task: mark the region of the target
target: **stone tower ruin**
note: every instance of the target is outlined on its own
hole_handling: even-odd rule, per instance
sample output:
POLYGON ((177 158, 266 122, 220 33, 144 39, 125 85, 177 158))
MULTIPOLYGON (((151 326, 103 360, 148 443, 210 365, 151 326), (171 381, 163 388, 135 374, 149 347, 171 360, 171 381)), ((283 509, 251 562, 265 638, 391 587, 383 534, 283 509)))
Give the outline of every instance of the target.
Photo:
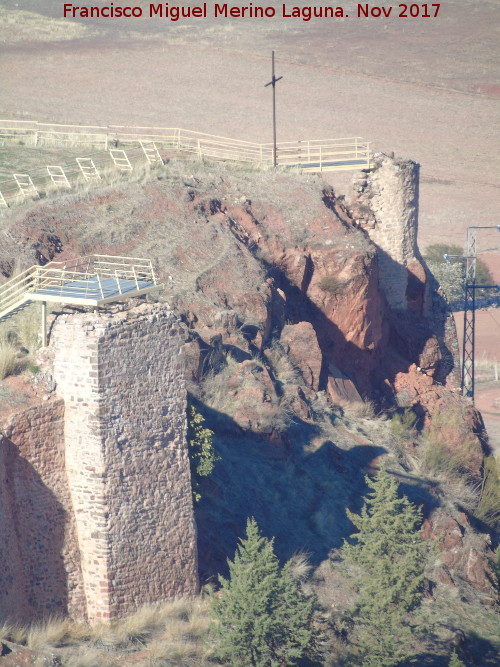
POLYGON ((412 161, 388 156, 384 154, 375 154, 374 159, 375 169, 369 173, 361 172, 353 178, 353 190, 349 202, 351 214, 368 233, 371 239, 377 246, 380 280, 380 284, 391 307, 395 310, 406 310, 411 300, 412 281, 426 282, 426 277, 417 244, 419 183, 419 165, 412 161))
POLYGON ((63 314, 54 322, 48 351, 52 365, 49 391, 36 404, 13 415, 1 425, 3 434, 0 446, 0 559, 0 613, 25 620, 66 613, 89 620, 106 619, 134 611, 139 605, 198 592, 196 532, 192 502, 190 471, 186 439, 186 392, 183 376, 183 333, 180 323, 167 307, 143 305, 117 314, 63 314))

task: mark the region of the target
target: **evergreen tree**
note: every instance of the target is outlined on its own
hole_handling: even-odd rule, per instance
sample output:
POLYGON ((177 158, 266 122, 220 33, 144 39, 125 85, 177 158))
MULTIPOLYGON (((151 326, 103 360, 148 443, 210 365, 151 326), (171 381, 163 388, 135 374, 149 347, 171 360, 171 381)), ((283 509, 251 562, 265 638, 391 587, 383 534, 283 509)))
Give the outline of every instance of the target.
POLYGON ((228 664, 240 667, 282 667, 295 665, 300 658, 306 655, 317 655, 319 632, 315 626, 316 604, 314 597, 305 595, 299 583, 293 576, 290 561, 281 570, 273 549, 273 542, 260 535, 256 520, 248 519, 245 539, 241 539, 233 561, 228 560, 230 575, 228 579, 220 576, 221 590, 212 602, 212 612, 217 623, 214 628, 217 641, 218 657, 228 664))
POLYGON ((465 663, 461 660, 460 659, 456 651, 454 650, 450 656, 449 667, 466 667, 465 663))
POLYGON ((348 516, 357 529, 353 544, 345 543, 342 550, 344 560, 358 565, 362 569, 357 584, 360 593, 355 611, 357 617, 359 642, 364 656, 363 665, 367 667, 388 667, 399 663, 410 656, 408 650, 411 640, 411 631, 404 614, 413 609, 420 603, 422 595, 424 563, 421 548, 421 539, 418 532, 421 521, 421 513, 406 497, 400 498, 397 492, 397 483, 386 471, 382 471, 372 480, 367 477, 366 482, 372 490, 365 498, 365 504, 359 515, 348 511, 348 516))

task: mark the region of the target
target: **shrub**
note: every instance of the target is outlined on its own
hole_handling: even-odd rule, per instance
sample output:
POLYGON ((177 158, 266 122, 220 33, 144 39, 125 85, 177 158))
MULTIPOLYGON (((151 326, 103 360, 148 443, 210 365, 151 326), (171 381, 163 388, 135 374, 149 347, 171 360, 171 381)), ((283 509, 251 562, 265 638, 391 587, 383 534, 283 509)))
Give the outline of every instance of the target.
POLYGON ((187 437, 191 471, 193 499, 196 503, 202 498, 199 490, 201 479, 210 475, 213 471, 215 464, 220 458, 216 453, 213 446, 213 431, 203 426, 205 419, 196 409, 193 405, 189 405, 188 410, 188 426, 187 437))
MULTIPOLYGON (((440 284, 449 302, 460 302, 464 299, 465 277, 465 263, 463 260, 451 258, 448 262, 444 258, 444 254, 463 256, 465 251, 459 246, 441 243, 428 246, 425 251, 424 257, 430 269, 440 284)), ((486 263, 479 257, 476 261, 476 284, 494 284, 493 277, 486 263)))
POLYGON ((450 656, 450 660, 448 664, 448 667, 466 667, 465 663, 461 660, 455 650, 454 649, 450 656))
POLYGON ((395 413, 392 418, 390 424, 390 430, 393 435, 399 439, 405 441, 414 439, 417 434, 416 426, 417 420, 417 416, 411 407, 409 407, 395 413))
POLYGON ((336 278, 332 276, 324 276, 319 282, 319 286, 322 290, 334 295, 338 293, 342 289, 343 283, 336 278))

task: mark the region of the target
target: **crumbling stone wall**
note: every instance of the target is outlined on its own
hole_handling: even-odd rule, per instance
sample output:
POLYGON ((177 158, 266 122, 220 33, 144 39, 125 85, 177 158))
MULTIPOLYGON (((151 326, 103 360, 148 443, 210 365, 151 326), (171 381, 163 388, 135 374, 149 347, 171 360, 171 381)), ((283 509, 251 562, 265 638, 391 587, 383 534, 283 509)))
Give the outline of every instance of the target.
POLYGON ((196 535, 192 503, 190 473, 186 441, 186 400, 181 353, 183 336, 180 324, 172 313, 163 308, 144 305, 137 309, 113 315, 83 314, 62 315, 56 322, 52 334, 54 353, 54 375, 58 393, 65 401, 66 465, 79 545, 87 614, 90 620, 108 618, 132 611, 139 605, 170 597, 193 594, 198 590, 196 535))
POLYGON ((50 371, 56 384, 39 402, 0 421, 0 458, 0 616, 26 621, 64 614, 93 621, 133 612, 139 605, 198 592, 196 531, 192 503, 190 471, 186 439, 186 396, 182 353, 184 336, 180 322, 166 307, 143 305, 125 312, 112 314, 66 314, 58 317, 52 329, 50 347, 44 350, 46 371, 50 371))
POLYGON ((3 434, 0 439, 0 613, 2 617, 27 622, 47 616, 69 614, 73 616, 85 616, 85 602, 74 516, 65 468, 64 437, 64 402, 60 399, 54 399, 15 413, 2 426, 3 434))
POLYGON ((402 325, 408 315, 412 332, 410 338, 419 339, 415 332, 415 322, 411 319, 413 315, 427 321, 428 330, 427 337, 432 332, 435 342, 416 352, 415 357, 421 367, 432 367, 435 379, 458 387, 459 381, 459 358, 454 320, 447 304, 443 297, 435 292, 432 277, 422 257, 417 244, 418 224, 419 164, 380 153, 374 156, 375 168, 372 172, 361 172, 353 178, 353 191, 348 200, 348 206, 351 216, 368 234, 377 247, 379 270, 379 284, 389 304, 398 314, 396 323, 403 337, 408 338, 402 325), (428 352, 434 346, 434 353, 428 352))
POLYGON ((375 169, 371 172, 357 174, 353 181, 353 192, 349 200, 349 208, 354 219, 365 229, 378 248, 378 255, 381 286, 391 307, 395 309, 405 309, 409 306, 407 292, 409 276, 419 273, 418 266, 420 256, 417 246, 419 165, 409 160, 396 159, 379 153, 375 158, 375 169))

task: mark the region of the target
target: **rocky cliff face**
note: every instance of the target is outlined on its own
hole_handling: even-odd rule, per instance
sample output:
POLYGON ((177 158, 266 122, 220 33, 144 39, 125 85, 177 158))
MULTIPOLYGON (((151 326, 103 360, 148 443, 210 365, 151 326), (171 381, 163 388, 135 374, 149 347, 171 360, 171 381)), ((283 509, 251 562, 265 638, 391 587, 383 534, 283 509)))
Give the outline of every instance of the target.
MULTIPOLYGON (((303 543, 323 542, 336 547, 340 536, 327 541, 328 521, 320 527, 321 494, 336 480, 336 494, 350 504, 362 488, 362 474, 384 450, 376 446, 369 428, 358 432, 343 421, 348 407, 365 411, 369 401, 378 410, 412 407, 420 419, 419 429, 431 429, 434 415, 451 407, 466 426, 470 473, 479 481, 483 454, 480 415, 462 403, 457 386, 457 345, 452 320, 421 258, 416 242, 418 211, 418 165, 381 155, 374 172, 357 175, 348 198, 339 197, 318 178, 279 173, 251 173, 218 169, 218 173, 194 164, 170 165, 145 184, 122 184, 40 205, 12 220, 0 264, 7 274, 15 251, 40 262, 93 252, 152 257, 165 284, 163 296, 187 324, 189 339, 185 347, 187 389, 200 404, 218 437, 227 459, 206 489, 207 500, 198 510, 201 573, 210 574, 221 565, 248 512, 259 513, 252 504, 234 496, 230 512, 227 507, 239 464, 229 443, 240 442, 259 449, 261 461, 284 460, 296 466, 290 480, 302 470, 316 491, 304 491, 304 505, 296 508, 298 521, 304 521, 303 543), (209 533, 220 528, 219 520, 233 532, 215 546, 209 533), (349 490, 339 491, 350 471, 358 477, 349 490), (330 476, 322 482, 315 467, 320 459, 330 476), (305 465, 298 450, 316 453, 305 465)), ((487 543, 482 544, 482 558, 472 574, 463 571, 459 557, 445 566, 461 568, 461 575, 485 588, 487 543)), ((462 430, 451 437, 449 448, 462 446, 462 430)), ((430 517, 436 499, 422 498, 430 517)), ((439 530, 429 517, 428 535, 439 530)), ((292 504, 283 486, 281 502, 292 504)), ((270 517, 261 518, 278 535, 270 517)))

